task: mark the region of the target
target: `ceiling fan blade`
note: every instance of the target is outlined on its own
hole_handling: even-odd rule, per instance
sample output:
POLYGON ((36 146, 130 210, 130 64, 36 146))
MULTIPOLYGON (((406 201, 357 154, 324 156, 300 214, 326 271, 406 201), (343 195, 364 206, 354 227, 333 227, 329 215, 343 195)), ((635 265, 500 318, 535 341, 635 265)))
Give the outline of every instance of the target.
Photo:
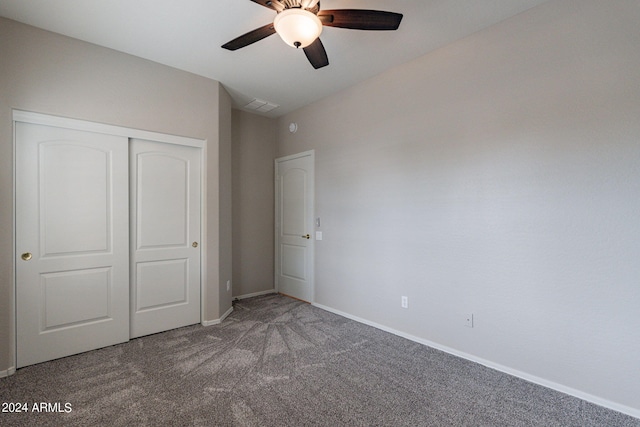
POLYGON ((273 10, 280 11, 284 9, 284 5, 278 0, 249 0, 251 1, 273 10))
POLYGON ((319 37, 312 44, 304 48, 303 49, 309 61, 314 68, 318 69, 323 67, 329 65, 328 57, 325 49, 319 37))
POLYGON ((328 26, 351 29, 362 30, 397 30, 403 17, 402 14, 391 12, 374 10, 354 9, 340 9, 338 10, 321 10, 318 15, 324 26, 328 26))
POLYGON ((262 27, 256 29, 238 37, 235 39, 230 41, 222 46, 222 48, 233 51, 247 46, 265 38, 275 33, 276 32, 272 22, 262 27))

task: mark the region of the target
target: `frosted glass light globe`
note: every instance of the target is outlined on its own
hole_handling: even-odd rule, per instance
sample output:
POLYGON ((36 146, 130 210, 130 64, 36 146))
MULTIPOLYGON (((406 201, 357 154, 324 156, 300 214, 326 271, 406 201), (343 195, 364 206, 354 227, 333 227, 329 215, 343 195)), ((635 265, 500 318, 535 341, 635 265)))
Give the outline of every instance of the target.
POLYGON ((303 9, 295 8, 293 9, 286 9, 278 13, 274 21, 274 27, 276 31, 284 41, 292 47, 301 48, 305 48, 314 42, 320 35, 322 31, 322 24, 319 18, 313 13, 303 9))

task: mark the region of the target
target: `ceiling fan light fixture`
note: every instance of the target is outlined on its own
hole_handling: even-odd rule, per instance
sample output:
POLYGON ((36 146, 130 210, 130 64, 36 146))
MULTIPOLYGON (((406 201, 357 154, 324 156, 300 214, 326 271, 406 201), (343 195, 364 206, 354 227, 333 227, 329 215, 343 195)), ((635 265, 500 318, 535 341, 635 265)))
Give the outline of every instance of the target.
POLYGON ((322 31, 322 24, 319 18, 313 13, 300 8, 286 9, 276 15, 274 22, 274 27, 276 31, 287 44, 293 47, 300 48, 304 48, 312 44, 320 35, 322 31))

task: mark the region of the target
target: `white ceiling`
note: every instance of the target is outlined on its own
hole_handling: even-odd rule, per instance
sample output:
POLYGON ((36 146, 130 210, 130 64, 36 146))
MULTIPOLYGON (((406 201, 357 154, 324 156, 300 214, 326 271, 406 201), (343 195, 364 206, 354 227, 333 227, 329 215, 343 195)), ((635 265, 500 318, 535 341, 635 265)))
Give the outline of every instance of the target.
POLYGON ((313 69, 302 52, 288 46, 276 35, 234 52, 221 49, 221 45, 240 35, 272 21, 276 12, 247 0, 0 0, 0 16, 134 55, 220 81, 232 96, 236 107, 241 107, 256 98, 280 105, 265 116, 276 117, 308 104, 471 34, 548 0, 321 0, 321 9, 375 9, 403 13, 404 17, 398 31, 382 32, 359 31, 325 27, 321 36, 331 65, 318 70, 313 69))

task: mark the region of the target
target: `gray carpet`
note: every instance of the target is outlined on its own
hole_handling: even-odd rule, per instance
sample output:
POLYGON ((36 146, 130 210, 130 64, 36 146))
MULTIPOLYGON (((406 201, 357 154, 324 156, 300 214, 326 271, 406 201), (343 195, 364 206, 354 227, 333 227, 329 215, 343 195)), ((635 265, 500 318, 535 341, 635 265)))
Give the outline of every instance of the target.
POLYGON ((0 380, 0 402, 27 402, 30 413, 0 413, 0 426, 98 426, 158 426, 162 425, 237 426, 640 426, 639 420, 527 382, 344 318, 286 297, 271 295, 236 302, 233 313, 220 325, 208 327, 192 326, 133 340, 127 343, 20 369, 15 375, 0 380), (71 412, 31 412, 33 403, 51 403, 50 409, 71 404, 71 412))

